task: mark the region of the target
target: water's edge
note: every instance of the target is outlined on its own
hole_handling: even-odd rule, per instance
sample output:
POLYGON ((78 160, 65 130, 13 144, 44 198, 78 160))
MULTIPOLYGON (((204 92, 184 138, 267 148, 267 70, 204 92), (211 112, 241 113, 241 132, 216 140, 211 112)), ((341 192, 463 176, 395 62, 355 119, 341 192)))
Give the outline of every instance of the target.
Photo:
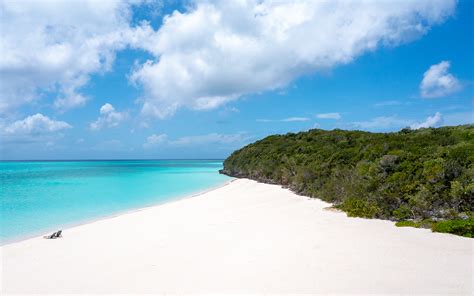
POLYGON ((77 227, 88 224, 91 224, 99 221, 106 220, 129 214, 138 212, 170 203, 177 202, 183 200, 200 196, 204 194, 218 189, 224 187, 238 179, 233 178, 222 183, 204 190, 197 191, 193 193, 189 193, 184 195, 175 197, 153 204, 146 206, 130 209, 127 210, 88 219, 81 221, 63 224, 64 225, 45 231, 37 231, 29 234, 16 237, 12 239, 7 239, 0 242, 0 247, 13 244, 30 239, 42 237, 60 229, 65 230, 77 227))

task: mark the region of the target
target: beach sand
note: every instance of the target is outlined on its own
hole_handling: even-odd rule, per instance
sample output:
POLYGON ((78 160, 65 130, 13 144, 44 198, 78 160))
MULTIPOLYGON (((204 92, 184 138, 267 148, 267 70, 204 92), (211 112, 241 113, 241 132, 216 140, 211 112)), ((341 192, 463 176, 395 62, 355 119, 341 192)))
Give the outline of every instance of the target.
POLYGON ((330 205, 319 200, 298 196, 279 186, 263 184, 244 179, 239 179, 227 185, 192 198, 184 199, 63 230, 63 239, 47 240, 40 237, 1 246, 1 294, 16 293, 166 293, 262 293, 413 294, 473 294, 473 239, 446 234, 432 233, 426 229, 398 228, 388 221, 348 218, 345 214, 323 209, 330 205))

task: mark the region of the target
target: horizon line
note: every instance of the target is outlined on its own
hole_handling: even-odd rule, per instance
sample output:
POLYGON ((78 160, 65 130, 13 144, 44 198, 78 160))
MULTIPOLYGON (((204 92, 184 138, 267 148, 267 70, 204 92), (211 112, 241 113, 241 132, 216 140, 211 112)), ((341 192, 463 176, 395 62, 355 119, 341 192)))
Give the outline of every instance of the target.
POLYGON ((224 158, 122 158, 120 159, 13 159, 9 160, 5 159, 0 159, 0 162, 53 162, 82 161, 84 162, 89 161, 138 161, 151 160, 149 161, 156 160, 174 160, 178 161, 195 160, 216 160, 220 161, 226 159, 224 158))

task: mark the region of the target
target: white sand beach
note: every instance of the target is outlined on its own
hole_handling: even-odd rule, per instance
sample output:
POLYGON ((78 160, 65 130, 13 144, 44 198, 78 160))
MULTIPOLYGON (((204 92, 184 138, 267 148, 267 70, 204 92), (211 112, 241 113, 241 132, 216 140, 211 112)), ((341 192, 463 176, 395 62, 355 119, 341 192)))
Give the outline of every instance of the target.
POLYGON ((241 293, 402 294, 442 294, 473 295, 473 248, 474 240, 447 234, 432 233, 426 229, 398 228, 388 221, 348 218, 345 214, 326 210, 329 205, 319 200, 298 196, 279 186, 263 184, 241 178, 227 185, 192 198, 188 198, 63 230, 63 239, 47 240, 40 237, 1 246, 1 294, 26 293, 52 294, 57 293, 241 293))

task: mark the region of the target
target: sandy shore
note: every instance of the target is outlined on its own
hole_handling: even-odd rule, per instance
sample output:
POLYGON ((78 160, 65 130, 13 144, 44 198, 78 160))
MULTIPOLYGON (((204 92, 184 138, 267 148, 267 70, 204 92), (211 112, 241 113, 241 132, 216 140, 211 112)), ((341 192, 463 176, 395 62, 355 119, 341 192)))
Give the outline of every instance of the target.
POLYGON ((199 196, 170 203, 64 230, 62 239, 54 240, 34 238, 1 247, 1 293, 158 293, 162 292, 179 293, 197 292, 206 293, 282 293, 393 294, 473 294, 473 252, 474 240, 446 234, 432 233, 428 230, 394 227, 392 222, 351 218, 342 213, 325 210, 329 205, 321 201, 299 196, 277 186, 242 179, 199 196))

